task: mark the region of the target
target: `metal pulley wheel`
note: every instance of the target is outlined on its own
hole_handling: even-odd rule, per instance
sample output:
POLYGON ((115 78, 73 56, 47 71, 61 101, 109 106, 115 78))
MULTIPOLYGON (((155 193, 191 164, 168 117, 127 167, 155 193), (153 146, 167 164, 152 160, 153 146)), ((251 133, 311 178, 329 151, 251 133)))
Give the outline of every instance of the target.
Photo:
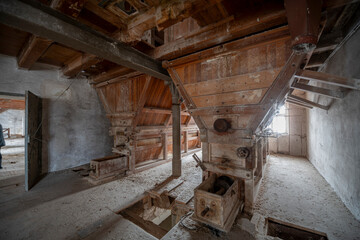
POLYGON ((240 158, 247 158, 249 156, 250 152, 248 148, 243 147, 239 147, 237 150, 237 156, 240 158))
POLYGON ((229 121, 225 119, 219 119, 215 120, 215 121, 213 125, 214 129, 218 132, 227 132, 231 127, 231 125, 229 121))

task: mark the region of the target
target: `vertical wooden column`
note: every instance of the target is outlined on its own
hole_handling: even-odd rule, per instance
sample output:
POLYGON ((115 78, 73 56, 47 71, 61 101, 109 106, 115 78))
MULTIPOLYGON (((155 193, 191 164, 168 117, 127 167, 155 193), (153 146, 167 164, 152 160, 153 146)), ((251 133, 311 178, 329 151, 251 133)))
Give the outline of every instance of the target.
POLYGON ((267 164, 266 163, 267 157, 267 153, 268 141, 267 139, 269 138, 265 137, 263 139, 263 165, 267 164))
POLYGON ((252 211, 254 204, 255 200, 254 191, 254 178, 252 178, 244 181, 245 185, 244 183, 245 204, 244 211, 248 213, 252 213, 252 211))
POLYGON ((184 152, 187 153, 188 151, 188 131, 184 131, 184 152))
MULTIPOLYGON (((210 144, 207 142, 200 142, 203 144, 201 145, 202 151, 202 161, 205 162, 210 162, 210 144)), ((207 171, 203 171, 202 173, 202 177, 203 181, 206 180, 209 175, 209 172, 207 171)))
POLYGON ((168 87, 170 87, 172 95, 172 125, 173 149, 172 170, 172 176, 177 177, 181 176, 181 144, 181 118, 180 111, 179 94, 174 84, 173 83, 168 87))
POLYGON ((167 160, 168 156, 167 147, 168 143, 167 138, 167 134, 165 133, 163 133, 162 136, 163 152, 163 159, 166 160, 167 160))
POLYGON ((134 173, 136 162, 136 137, 135 135, 133 141, 131 141, 129 148, 130 149, 129 164, 129 170, 130 172, 128 173, 134 173))
POLYGON ((198 141, 197 139, 198 142, 197 147, 201 147, 200 148, 202 147, 202 143, 200 137, 200 132, 198 129, 197 133, 198 141))

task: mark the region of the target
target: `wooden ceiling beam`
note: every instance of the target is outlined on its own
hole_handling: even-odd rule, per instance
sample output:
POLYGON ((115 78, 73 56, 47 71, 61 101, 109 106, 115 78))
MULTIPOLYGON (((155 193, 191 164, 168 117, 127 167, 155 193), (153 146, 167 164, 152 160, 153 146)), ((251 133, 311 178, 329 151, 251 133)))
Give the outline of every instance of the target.
POLYGON ((161 62, 155 60, 148 56, 125 44, 94 31, 86 26, 70 18, 59 13, 55 10, 43 5, 38 2, 29 0, 25 3, 19 0, 8 1, 6 0, 0 0, 0 22, 11 27, 24 31, 30 32, 41 37, 55 41, 70 47, 87 53, 92 54, 118 64, 166 81, 172 81, 167 71, 161 66, 161 62))
POLYGON ((298 78, 307 80, 320 82, 331 85, 358 90, 360 90, 360 79, 346 78, 322 72, 318 72, 309 70, 298 70, 295 76, 298 78))
POLYGON ((72 77, 76 76, 79 72, 88 68, 91 66, 96 64, 101 61, 101 59, 95 56, 90 54, 83 53, 77 56, 76 56, 72 59, 70 61, 66 62, 62 70, 63 75, 68 77, 72 77))
POLYGON ((91 83, 94 84, 103 82, 114 78, 134 72, 134 70, 121 66, 117 66, 119 67, 115 67, 106 72, 102 72, 102 73, 95 76, 91 78, 91 83))
POLYGON ((91 83, 89 84, 93 84, 96 88, 103 87, 107 85, 115 83, 132 78, 137 77, 141 75, 143 75, 143 73, 137 71, 133 71, 129 73, 128 74, 122 75, 118 77, 108 80, 98 83, 89 82, 91 83))
POLYGON ((31 35, 20 51, 17 59, 18 65, 19 67, 27 69, 30 69, 33 65, 42 55, 49 47, 53 42, 50 40, 45 39, 34 35, 31 35))
POLYGON ((340 91, 332 90, 309 85, 300 83, 294 83, 291 88, 313 93, 333 98, 340 99, 344 98, 344 93, 340 91))

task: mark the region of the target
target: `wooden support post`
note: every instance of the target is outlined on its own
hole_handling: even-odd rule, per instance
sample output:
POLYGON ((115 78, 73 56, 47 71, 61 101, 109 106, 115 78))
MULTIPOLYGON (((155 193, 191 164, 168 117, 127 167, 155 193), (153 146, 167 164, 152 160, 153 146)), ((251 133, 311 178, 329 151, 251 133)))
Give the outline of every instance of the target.
POLYGON ((187 153, 188 151, 188 131, 184 131, 184 152, 187 153))
POLYGON ((198 144, 197 142, 197 147, 201 147, 200 148, 202 147, 202 143, 200 137, 200 132, 198 129, 197 134, 197 138, 198 144))
POLYGON ((177 177, 181 176, 181 131, 181 118, 180 111, 179 94, 174 84, 171 84, 170 87, 172 95, 172 115, 173 145, 173 149, 172 170, 172 176, 177 177))
POLYGON ((163 159, 166 160, 167 160, 168 157, 167 144, 168 146, 167 135, 166 133, 163 133, 162 136, 163 152, 163 159))
POLYGON ((245 192, 244 190, 245 196, 245 206, 244 211, 248 213, 252 213, 250 212, 252 211, 255 199, 254 198, 254 179, 252 178, 250 179, 244 180, 245 182, 245 192))
POLYGON ((134 173, 136 164, 136 145, 137 139, 136 141, 136 136, 134 136, 134 140, 132 142, 132 146, 130 148, 131 152, 129 158, 129 169, 130 173, 134 173))

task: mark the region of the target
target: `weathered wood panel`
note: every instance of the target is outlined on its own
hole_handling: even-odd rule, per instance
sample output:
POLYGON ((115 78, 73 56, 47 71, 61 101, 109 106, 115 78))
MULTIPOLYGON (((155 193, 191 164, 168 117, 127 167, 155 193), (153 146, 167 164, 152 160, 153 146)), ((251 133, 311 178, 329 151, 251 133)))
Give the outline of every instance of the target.
POLYGON ((184 86, 189 95, 193 97, 198 96, 214 94, 234 92, 246 90, 251 90, 255 89, 268 88, 276 77, 280 71, 280 69, 271 69, 249 74, 238 75, 221 79, 209 80, 191 84, 185 84, 184 86))
POLYGON ((26 98, 26 102, 25 117, 26 115, 25 131, 26 135, 25 140, 25 190, 27 191, 31 189, 39 180, 42 173, 42 123, 42 99, 30 92, 26 90, 25 100, 26 98))
MULTIPOLYGON (((134 166, 148 160, 163 159, 162 133, 167 131, 171 132, 171 121, 166 125, 167 121, 171 113, 171 93, 168 86, 164 84, 164 81, 154 78, 149 78, 143 74, 139 76, 125 79, 105 85, 97 89, 100 99, 111 122, 111 135, 114 135, 114 146, 120 149, 124 149, 131 152, 129 167, 134 166)), ((189 121, 190 116, 184 113, 181 117, 181 123, 184 127, 189 121)), ((189 139, 188 145, 189 149, 195 148, 198 144, 197 140, 189 139)), ((168 133, 167 142, 168 152, 172 153, 172 142, 168 133)), ((191 125, 196 125, 193 121, 191 125)))
POLYGON ((229 106, 237 105, 254 104, 258 104, 266 92, 268 88, 262 88, 264 89, 249 90, 236 92, 219 94, 202 96, 194 97, 192 98, 196 106, 200 108, 203 107, 229 106))
POLYGON ((271 86, 287 59, 289 42, 289 38, 279 38, 279 39, 252 45, 239 49, 232 49, 228 52, 217 55, 208 50, 207 57, 201 58, 201 52, 198 59, 194 58, 194 61, 187 62, 182 60, 184 63, 173 68, 177 74, 185 92, 197 108, 227 106, 233 106, 259 103, 269 87, 271 86))

